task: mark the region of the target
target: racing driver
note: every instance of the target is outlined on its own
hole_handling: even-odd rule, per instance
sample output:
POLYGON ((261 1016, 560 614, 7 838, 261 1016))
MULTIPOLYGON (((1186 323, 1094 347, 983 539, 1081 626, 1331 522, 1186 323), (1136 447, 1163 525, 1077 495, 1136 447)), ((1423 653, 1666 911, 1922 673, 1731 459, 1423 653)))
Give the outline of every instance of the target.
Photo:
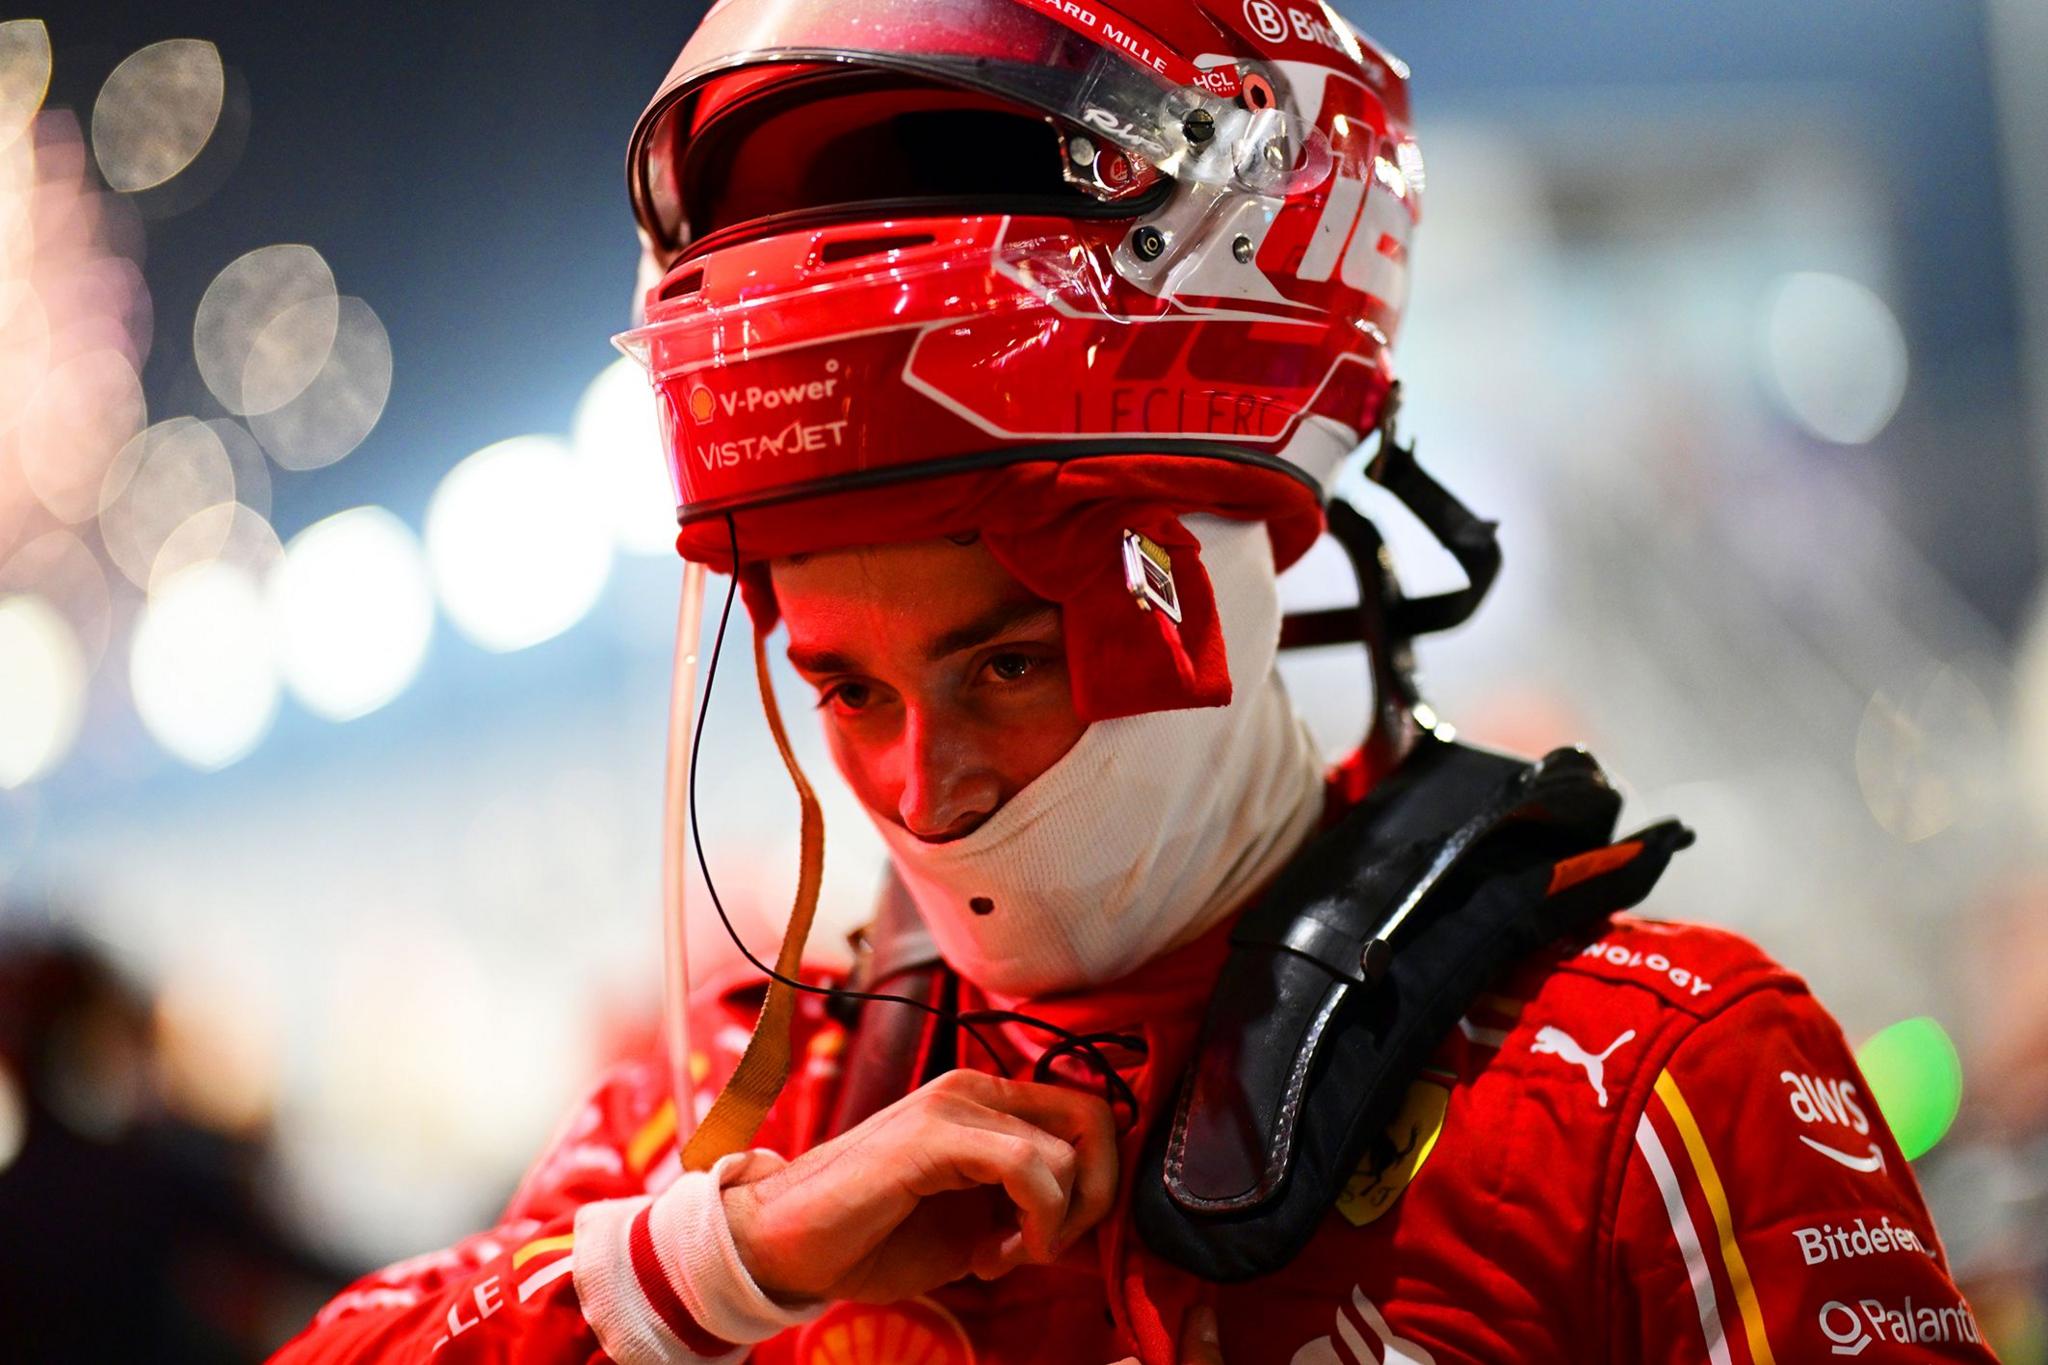
MULTIPOLYGON (((1528 764, 1457 747, 1406 686, 1405 641, 1473 605, 1390 592, 1368 523, 1330 495, 1340 465, 1377 432, 1372 473, 1444 537, 1482 589, 1492 535, 1394 444, 1392 354, 1423 186, 1402 65, 1311 0, 718 0, 634 131, 628 177, 648 262, 627 348, 651 373, 677 489, 686 580, 682 658, 692 661, 705 569, 731 575, 703 685, 708 708, 735 593, 751 616, 762 703, 804 808, 796 909, 779 958, 682 991, 666 1046, 613 1072, 569 1119, 492 1229, 359 1281, 280 1352, 280 1361, 765 1362, 807 1365, 1675 1363, 1990 1361, 1915 1182, 1836 1025, 1796 977, 1729 933, 1626 915, 1684 839, 1672 823, 1610 842, 1616 797, 1576 750, 1528 764), (1378 718, 1361 748, 1326 771, 1274 669, 1284 629, 1274 578, 1328 529, 1357 554, 1378 718), (824 832, 784 736, 764 644, 776 627, 818 704, 834 765, 888 844, 888 886, 852 979, 803 959, 824 832)), ((672 746, 688 756, 696 681, 683 674, 672 746)), ((713 895, 721 872, 716 841, 696 850, 713 895)))

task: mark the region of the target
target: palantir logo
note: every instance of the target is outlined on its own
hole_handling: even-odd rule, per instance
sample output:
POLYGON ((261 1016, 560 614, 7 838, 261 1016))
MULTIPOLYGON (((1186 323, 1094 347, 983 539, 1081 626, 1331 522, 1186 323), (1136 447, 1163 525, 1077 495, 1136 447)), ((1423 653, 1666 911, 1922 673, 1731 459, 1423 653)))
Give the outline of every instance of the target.
POLYGON ((1259 36, 1269 41, 1280 41, 1288 35, 1288 25, 1278 5, 1269 0, 1245 0, 1244 11, 1247 21, 1259 36))
POLYGON ((1834 1300, 1826 1303, 1820 1310, 1819 1323, 1822 1332, 1833 1345, 1831 1353, 1842 1356, 1855 1356, 1861 1354, 1871 1343, 1873 1338, 1854 1309, 1842 1301, 1834 1300))
POLYGON ((1983 1336, 1965 1301, 1958 1300, 1951 1308, 1918 1304, 1910 1295, 1897 1307, 1876 1299, 1861 1299, 1854 1305, 1831 1299, 1820 1308, 1817 1322, 1823 1335, 1832 1343, 1832 1355, 1852 1357, 1862 1354, 1873 1342, 1920 1346, 1956 1343, 1978 1344, 1983 1336))

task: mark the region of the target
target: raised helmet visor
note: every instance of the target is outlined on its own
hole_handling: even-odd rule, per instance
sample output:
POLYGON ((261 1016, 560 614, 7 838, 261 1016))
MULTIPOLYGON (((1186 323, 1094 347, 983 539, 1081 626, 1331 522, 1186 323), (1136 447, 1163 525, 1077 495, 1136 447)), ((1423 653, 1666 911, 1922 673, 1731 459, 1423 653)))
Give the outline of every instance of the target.
POLYGON ((678 170, 697 124, 697 100, 713 77, 763 65, 818 64, 889 71, 986 94, 1097 136, 1167 176, 1282 195, 1329 171, 1319 135, 1279 108, 1253 108, 1216 92, 1236 89, 1236 72, 1203 71, 1137 26, 1104 19, 1105 10, 1044 0, 726 0, 708 13, 638 123, 629 151, 628 174, 635 210, 658 258, 667 262, 701 226, 690 224, 678 170))

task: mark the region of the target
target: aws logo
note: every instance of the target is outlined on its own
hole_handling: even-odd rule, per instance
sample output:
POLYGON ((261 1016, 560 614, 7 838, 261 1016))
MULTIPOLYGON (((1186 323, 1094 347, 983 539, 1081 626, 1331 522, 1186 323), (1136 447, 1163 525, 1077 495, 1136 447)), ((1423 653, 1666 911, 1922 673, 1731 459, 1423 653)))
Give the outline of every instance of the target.
MULTIPOLYGON (((1843 1078, 1822 1078, 1788 1070, 1780 1072, 1780 1081, 1787 1086, 1788 1104, 1801 1124, 1831 1126, 1849 1130, 1861 1137, 1867 1137, 1872 1129, 1868 1116, 1859 1103, 1856 1084, 1843 1078)), ((1864 1153, 1847 1152, 1801 1133, 1798 1140, 1810 1149, 1847 1168, 1867 1175, 1884 1171, 1885 1164, 1882 1148, 1872 1140, 1864 1153)))

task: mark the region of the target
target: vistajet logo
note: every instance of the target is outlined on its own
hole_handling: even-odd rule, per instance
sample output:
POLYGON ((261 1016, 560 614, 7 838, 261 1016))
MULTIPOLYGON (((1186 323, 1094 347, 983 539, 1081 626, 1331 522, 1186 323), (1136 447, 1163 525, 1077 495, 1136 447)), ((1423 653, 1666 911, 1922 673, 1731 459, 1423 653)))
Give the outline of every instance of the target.
POLYGON ((745 462, 820 451, 842 447, 849 421, 843 419, 829 422, 815 423, 793 422, 774 432, 725 441, 701 443, 698 448, 701 461, 707 468, 730 467, 745 462))

